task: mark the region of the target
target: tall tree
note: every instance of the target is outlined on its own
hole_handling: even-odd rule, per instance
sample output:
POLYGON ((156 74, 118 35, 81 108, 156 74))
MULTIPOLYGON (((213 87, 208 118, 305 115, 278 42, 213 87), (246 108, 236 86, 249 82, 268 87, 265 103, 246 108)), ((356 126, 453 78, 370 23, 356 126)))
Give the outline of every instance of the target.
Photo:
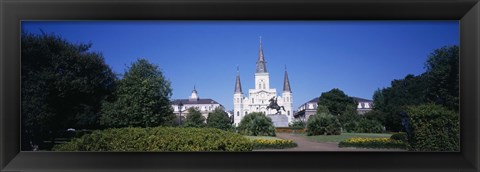
POLYGON ((218 129, 227 130, 232 128, 232 123, 228 115, 222 108, 218 107, 213 110, 215 111, 209 113, 207 119, 207 127, 218 128, 218 129))
POLYGON ((428 84, 426 94, 427 92, 427 97, 430 101, 448 108, 449 109, 458 112, 459 110, 459 47, 455 45, 453 46, 446 46, 436 50, 428 56, 425 66, 427 70, 425 73, 425 79, 428 84))
POLYGON ((100 53, 92 52, 88 51, 92 44, 73 44, 56 35, 43 33, 39 35, 23 32, 21 39, 21 50, 22 58, 21 75, 22 133, 22 150, 30 150, 32 145, 38 145, 42 149, 49 149, 42 145, 43 140, 49 139, 54 141, 56 136, 68 128, 97 128, 98 113, 101 108, 101 101, 111 94, 115 86, 115 75, 106 63, 100 53))
POLYGON ((188 114, 185 121, 184 126, 187 127, 204 127, 205 125, 205 118, 204 118, 199 110, 195 108, 192 107, 188 109, 188 114))
POLYGON ((356 107, 356 104, 353 99, 344 93, 344 92, 337 88, 335 88, 327 92, 322 93, 320 97, 319 96, 318 107, 324 106, 327 107, 329 112, 333 115, 337 116, 343 114, 348 108, 346 107, 351 106, 356 107))
POLYGON ((145 59, 140 59, 130 65, 132 66, 125 73, 123 79, 118 82, 118 87, 115 93, 116 98, 112 101, 105 101, 102 108, 102 114, 101 123, 108 127, 124 127, 128 126, 137 127, 152 127, 164 125, 171 125, 174 121, 173 109, 171 108, 169 99, 172 93, 172 90, 170 86, 170 81, 168 81, 158 67, 158 66, 150 63, 145 59))

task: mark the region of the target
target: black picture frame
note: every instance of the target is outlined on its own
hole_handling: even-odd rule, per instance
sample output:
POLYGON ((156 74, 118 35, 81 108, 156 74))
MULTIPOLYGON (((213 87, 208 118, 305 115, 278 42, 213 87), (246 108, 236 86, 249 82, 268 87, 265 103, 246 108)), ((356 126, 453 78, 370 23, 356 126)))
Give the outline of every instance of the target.
POLYGON ((479 136, 480 60, 480 5, 478 0, 243 0, 182 0, 178 1, 166 0, 61 0, 40 0, 36 1, 24 0, 0 0, 0 40, 0 159, 0 171, 440 171, 471 172, 480 170, 479 136), (159 153, 129 152, 20 152, 20 24, 21 20, 460 20, 460 76, 461 152, 276 152, 242 152, 234 153, 212 152, 184 152, 180 153, 166 152, 159 153))

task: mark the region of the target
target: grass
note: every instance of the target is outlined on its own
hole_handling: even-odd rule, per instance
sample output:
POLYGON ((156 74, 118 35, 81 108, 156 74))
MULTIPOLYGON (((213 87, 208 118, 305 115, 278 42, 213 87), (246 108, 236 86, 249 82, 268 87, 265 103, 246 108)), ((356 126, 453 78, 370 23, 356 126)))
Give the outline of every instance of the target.
POLYGON ((381 133, 343 133, 340 135, 328 135, 312 136, 308 136, 305 134, 297 134, 299 135, 313 141, 320 142, 340 142, 350 138, 360 137, 365 138, 391 138, 389 137, 393 134, 381 133))

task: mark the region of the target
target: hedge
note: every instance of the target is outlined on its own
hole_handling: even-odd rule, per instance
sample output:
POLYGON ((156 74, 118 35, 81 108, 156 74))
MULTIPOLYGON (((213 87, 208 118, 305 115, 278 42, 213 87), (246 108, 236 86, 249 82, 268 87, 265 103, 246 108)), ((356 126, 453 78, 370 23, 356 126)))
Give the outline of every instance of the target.
POLYGON ((277 133, 305 133, 306 129, 305 128, 293 127, 276 127, 275 130, 277 133))
POLYGON ((254 149, 280 149, 296 147, 297 145, 296 143, 291 140, 275 139, 276 140, 270 139, 256 139, 252 140, 254 147, 254 149))
POLYGON ((310 117, 307 124, 307 134, 308 136, 317 135, 340 135, 341 133, 341 125, 339 121, 335 116, 328 114, 323 113, 321 114, 317 114, 313 116, 310 117))
POLYGON ((211 128, 181 128, 167 127, 145 128, 130 128, 119 128, 93 131, 94 132, 75 139, 65 144, 57 145, 52 149, 55 151, 250 151, 254 148, 250 140, 238 134, 217 129, 211 128))
POLYGON ((339 143, 339 147, 349 147, 370 148, 391 148, 406 149, 408 145, 404 142, 387 138, 350 138, 339 143))
POLYGON ((459 151, 460 148, 459 143, 460 138, 459 119, 459 114, 444 107, 432 104, 426 104, 417 106, 409 107, 407 111, 408 115, 408 120, 410 124, 410 128, 407 129, 408 141, 413 151, 459 151))
POLYGON ((239 133, 244 135, 255 136, 275 136, 275 128, 271 119, 271 118, 266 116, 262 113, 257 112, 253 112, 253 113, 248 114, 245 116, 243 118, 240 122, 237 128, 239 133))

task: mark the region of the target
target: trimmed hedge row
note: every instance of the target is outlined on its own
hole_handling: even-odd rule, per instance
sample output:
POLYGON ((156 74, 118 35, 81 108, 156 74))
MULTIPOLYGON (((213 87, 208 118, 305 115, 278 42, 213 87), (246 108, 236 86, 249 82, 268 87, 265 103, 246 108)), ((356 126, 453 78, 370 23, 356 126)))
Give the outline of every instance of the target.
POLYGON ((276 127, 275 130, 278 133, 305 133, 306 131, 306 129, 305 128, 291 127, 276 127))
POLYGON ((255 139, 253 140, 252 140, 254 147, 254 149, 280 149, 296 147, 297 145, 296 143, 291 140, 287 140, 277 139, 274 140, 270 139, 255 139))
POLYGON ((65 144, 57 145, 52 149, 55 151, 251 151, 253 147, 252 141, 238 134, 217 129, 211 128, 183 128, 167 127, 145 128, 130 128, 119 128, 93 131, 94 132, 75 139, 65 144))
POLYGON ((408 141, 412 151, 460 151, 460 133, 459 114, 439 105, 431 104, 425 104, 427 105, 422 105, 411 107, 407 109, 410 124, 411 126, 407 130, 408 141))
POLYGON ((404 142, 387 138, 350 138, 339 143, 339 147, 349 147, 370 148, 392 148, 407 149, 407 144, 404 142))

